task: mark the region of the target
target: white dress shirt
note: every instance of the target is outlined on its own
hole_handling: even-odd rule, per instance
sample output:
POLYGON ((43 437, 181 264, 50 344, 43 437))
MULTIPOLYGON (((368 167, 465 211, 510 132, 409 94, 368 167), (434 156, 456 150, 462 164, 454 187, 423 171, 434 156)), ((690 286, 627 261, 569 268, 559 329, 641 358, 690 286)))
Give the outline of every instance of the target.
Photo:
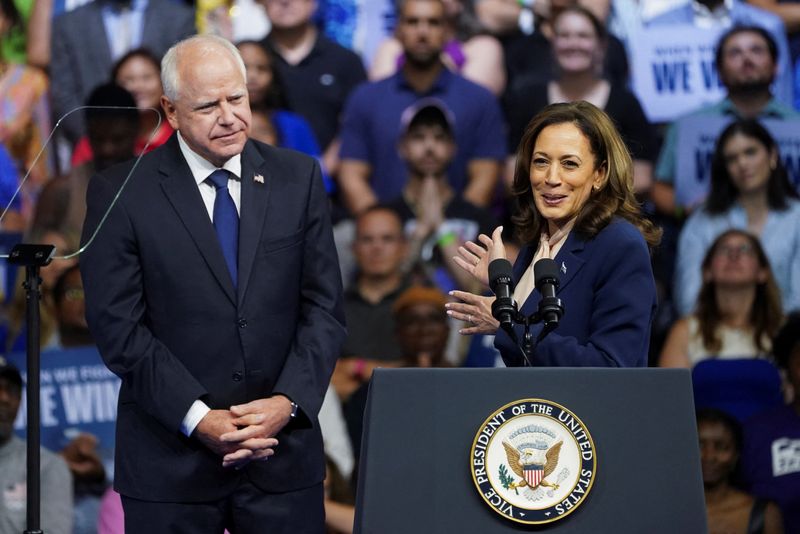
MULTIPOLYGON (((213 209, 217 192, 215 186, 205 180, 218 168, 193 151, 178 132, 178 138, 180 149, 197 184, 210 219, 213 224, 213 209)), ((222 168, 229 171, 228 190, 240 215, 241 211, 241 155, 237 154, 226 161, 222 168)), ((200 399, 194 401, 184 418, 181 425, 181 431, 189 437, 197 425, 211 409, 200 399)))

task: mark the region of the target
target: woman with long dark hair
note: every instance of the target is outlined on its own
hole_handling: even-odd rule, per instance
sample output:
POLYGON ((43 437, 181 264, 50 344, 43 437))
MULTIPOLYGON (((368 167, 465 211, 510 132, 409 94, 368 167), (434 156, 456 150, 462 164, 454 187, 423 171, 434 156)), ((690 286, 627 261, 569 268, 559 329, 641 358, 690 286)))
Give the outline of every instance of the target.
POLYGON ((757 237, 742 230, 732 229, 726 231, 717 238, 706 253, 702 265, 702 284, 694 313, 677 321, 671 329, 661 353, 659 365, 663 367, 691 367, 705 358, 720 358, 763 357, 770 353, 771 339, 779 329, 783 316, 780 294, 765 253, 757 237))
POLYGON ((704 254, 716 237, 729 228, 745 229, 760 239, 783 297, 784 311, 800 308, 800 202, 788 179, 787 172, 780 159, 777 144, 768 131, 755 119, 743 119, 734 122, 724 129, 718 139, 712 161, 710 194, 704 206, 693 214, 684 226, 679 239, 674 291, 676 309, 681 316, 689 314, 693 309, 702 282, 700 264, 704 254))
POLYGON ((300 116, 288 110, 283 85, 274 66, 274 59, 261 43, 254 41, 241 41, 236 45, 244 61, 247 74, 247 87, 253 119, 251 127, 251 137, 271 145, 294 149, 320 158, 320 148, 306 120, 300 116))
MULTIPOLYGON (((139 133, 136 139, 135 151, 137 155, 149 152, 166 143, 174 131, 163 114, 161 103, 163 89, 160 75, 161 71, 160 60, 147 48, 136 48, 121 56, 112 68, 111 81, 128 91, 133 96, 139 111, 139 133)), ((73 152, 72 165, 77 166, 93 159, 93 153, 88 139, 85 135, 77 144, 73 152)))
POLYGON ((310 126, 304 118, 288 109, 284 87, 274 63, 275 59, 261 43, 249 39, 235 43, 245 64, 248 95, 252 114, 250 138, 275 146, 294 149, 317 158, 323 166, 323 178, 326 189, 330 194, 334 189, 334 184, 327 172, 321 159, 321 150, 310 126))
MULTIPOLYGON (((632 162, 628 151, 609 117, 594 105, 582 102, 549 105, 531 121, 520 144, 513 190, 518 207, 513 220, 525 248, 518 255, 514 270, 514 299, 524 315, 535 312, 543 295, 534 285, 533 265, 545 257, 556 261, 560 283, 557 295, 568 309, 557 327, 539 342, 530 358, 523 357, 521 349, 492 316, 491 307, 494 297, 483 297, 460 291, 450 293, 463 302, 448 304, 450 315, 469 324, 461 333, 498 333, 495 342, 507 365, 632 367, 646 365, 651 324, 656 304, 656 289, 650 263, 649 247, 659 243, 660 231, 641 215, 633 190, 632 162)), ((488 265, 492 260, 506 257, 498 227, 491 238, 483 234, 478 238, 486 248, 470 241, 460 248, 457 263, 488 287, 488 265)), ((531 331, 537 338, 543 326, 535 325, 531 331)), ((519 341, 523 338, 522 327, 513 332, 519 341)))

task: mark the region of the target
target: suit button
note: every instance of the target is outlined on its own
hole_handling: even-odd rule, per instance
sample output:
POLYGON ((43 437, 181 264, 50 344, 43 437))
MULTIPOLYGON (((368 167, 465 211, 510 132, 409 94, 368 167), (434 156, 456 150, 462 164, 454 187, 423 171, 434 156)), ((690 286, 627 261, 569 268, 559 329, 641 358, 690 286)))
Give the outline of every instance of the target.
POLYGON ((232 374, 232 379, 237 382, 241 381, 243 379, 243 375, 241 372, 237 371, 232 374))
POLYGON ((247 320, 243 318, 239 318, 238 322, 238 326, 241 328, 245 328, 247 325, 247 320))

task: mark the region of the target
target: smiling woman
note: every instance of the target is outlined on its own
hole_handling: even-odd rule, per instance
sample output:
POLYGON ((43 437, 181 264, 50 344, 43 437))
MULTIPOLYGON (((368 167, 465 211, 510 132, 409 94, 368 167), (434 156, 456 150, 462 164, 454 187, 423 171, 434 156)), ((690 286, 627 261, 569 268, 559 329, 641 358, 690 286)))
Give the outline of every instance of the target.
POLYGON ((766 255, 757 237, 742 230, 729 229, 714 240, 702 261, 702 283, 694 313, 677 321, 671 328, 660 357, 659 365, 663 367, 692 367, 703 359, 718 358, 766 357, 771 348, 771 338, 777 333, 782 321, 781 297, 766 255))
POLYGON ((530 182, 536 207, 548 224, 547 230, 550 235, 554 235, 572 220, 579 212, 588 199, 592 189, 598 190, 605 180, 606 171, 605 166, 596 166, 589 142, 579 129, 572 123, 552 124, 543 129, 536 142, 530 166, 530 182))
MULTIPOLYGON (((655 310, 656 296, 648 249, 659 241, 660 232, 641 216, 633 191, 632 163, 628 151, 608 116, 592 104, 578 102, 548 105, 528 126, 520 145, 514 182, 514 191, 517 207, 513 220, 526 247, 519 254, 514 269, 514 297, 522 314, 529 315, 536 310, 542 295, 534 283, 534 264, 542 258, 554 259, 559 269, 560 287, 557 295, 567 309, 561 323, 535 347, 530 361, 523 356, 511 333, 499 330, 489 310, 494 297, 482 297, 463 292, 453 292, 462 302, 448 305, 450 315, 472 324, 461 333, 498 333, 495 342, 507 365, 604 366, 646 366, 651 322, 655 310)), ((499 227, 491 238, 483 234, 479 239, 487 249, 471 241, 459 250, 458 265, 488 286, 488 266, 491 260, 505 257, 499 227)), ((524 336, 520 326, 513 333, 519 340, 524 336)), ((534 337, 542 331, 538 324, 532 331, 534 337)))
POLYGON ((769 132, 754 119, 735 121, 725 128, 718 138, 712 162, 710 192, 705 205, 691 216, 684 226, 679 239, 674 290, 676 308, 680 315, 687 315, 692 311, 702 282, 700 264, 706 250, 719 235, 731 228, 746 230, 758 238, 765 251, 782 295, 784 311, 800 308, 800 203, 781 160, 777 144, 769 132))

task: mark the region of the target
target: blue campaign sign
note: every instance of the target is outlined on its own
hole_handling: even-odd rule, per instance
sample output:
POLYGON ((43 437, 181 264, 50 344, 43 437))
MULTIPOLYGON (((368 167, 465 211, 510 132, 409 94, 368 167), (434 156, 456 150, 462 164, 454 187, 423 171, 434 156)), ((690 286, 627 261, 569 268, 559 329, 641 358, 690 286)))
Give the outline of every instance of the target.
MULTIPOLYGON (((106 368, 95 347, 80 348, 43 351, 41 355, 40 391, 41 407, 41 445, 55 452, 59 451, 80 433, 92 433, 98 440, 98 451, 108 471, 113 465, 117 401, 121 380, 106 368)), ((15 432, 24 439, 26 427, 26 403, 24 394, 15 425, 15 432)), ((23 381, 27 382, 25 353, 8 354, 8 360, 21 370, 23 381)))
POLYGON ((674 24, 648 27, 631 39, 631 68, 633 90, 641 102, 645 112, 651 122, 667 122, 707 104, 721 100, 725 94, 724 88, 719 80, 714 63, 715 48, 721 33, 721 29, 701 29, 692 25, 674 24))
MULTIPOLYGON (((710 188, 711 170, 711 163, 717 138, 720 132, 732 121, 732 117, 704 116, 691 116, 677 120, 677 165, 674 185, 676 204, 686 208, 693 208, 704 201, 710 188)), ((796 190, 800 191, 800 119, 783 120, 767 119, 760 122, 771 132, 779 147, 780 157, 786 168, 790 179, 796 190)))

